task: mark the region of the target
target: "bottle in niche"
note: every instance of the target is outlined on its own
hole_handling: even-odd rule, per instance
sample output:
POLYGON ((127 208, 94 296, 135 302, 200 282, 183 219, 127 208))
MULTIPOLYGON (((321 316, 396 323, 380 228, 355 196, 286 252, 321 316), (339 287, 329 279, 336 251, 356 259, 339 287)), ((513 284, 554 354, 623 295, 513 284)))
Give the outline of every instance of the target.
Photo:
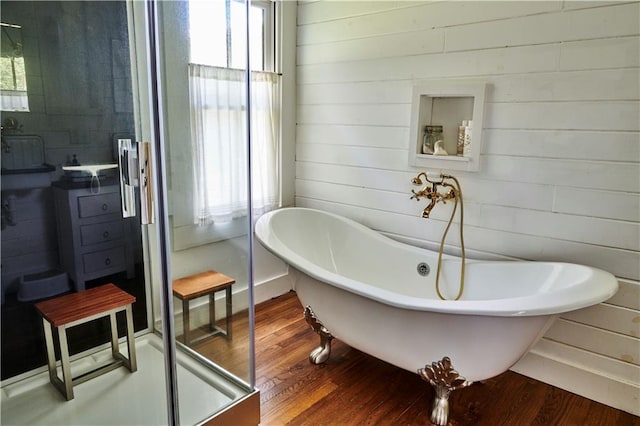
POLYGON ((435 145, 437 141, 443 141, 443 126, 439 125, 426 125, 423 139, 422 152, 424 154, 433 154, 435 150, 435 145))
POLYGON ((458 136, 456 149, 456 153, 459 157, 460 156, 464 155, 464 148, 465 138, 466 128, 465 124, 467 123, 467 120, 464 120, 458 129, 458 136))
POLYGON ((463 154, 466 155, 471 154, 472 129, 472 120, 468 120, 466 123, 465 130, 464 146, 463 150, 463 154))

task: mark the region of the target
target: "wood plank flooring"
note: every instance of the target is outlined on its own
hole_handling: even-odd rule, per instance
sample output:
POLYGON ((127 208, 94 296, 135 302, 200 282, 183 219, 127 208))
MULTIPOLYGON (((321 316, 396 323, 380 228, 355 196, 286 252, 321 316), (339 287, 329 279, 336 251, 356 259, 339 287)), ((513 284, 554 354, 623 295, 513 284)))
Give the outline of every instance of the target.
MULTIPOLYGON (((354 349, 335 339, 333 343, 331 357, 325 365, 317 366, 308 363, 308 353, 319 344, 319 338, 304 321, 301 306, 295 294, 291 292, 256 306, 256 383, 261 391, 261 425, 429 425, 429 409, 433 396, 432 388, 416 374, 397 368, 354 349)), ((450 425, 640 425, 640 418, 509 371, 482 384, 476 384, 453 393, 450 402, 450 425)))

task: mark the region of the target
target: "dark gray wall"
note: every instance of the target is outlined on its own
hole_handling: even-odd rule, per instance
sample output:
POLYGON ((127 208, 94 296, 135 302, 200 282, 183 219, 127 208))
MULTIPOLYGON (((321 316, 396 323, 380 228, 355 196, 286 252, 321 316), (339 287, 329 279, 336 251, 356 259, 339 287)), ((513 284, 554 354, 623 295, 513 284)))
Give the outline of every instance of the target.
POLYGON ((56 166, 56 171, 45 175, 2 175, 2 200, 14 195, 16 210, 14 216, 15 226, 7 226, 2 231, 2 289, 14 290, 20 275, 50 268, 58 263, 55 223, 50 183, 62 176, 61 166, 69 162, 74 153, 83 164, 113 162, 113 134, 132 133, 134 128, 126 9, 124 2, 107 1, 93 2, 58 2, 2 1, 2 21, 22 26, 22 30, 30 112, 2 112, 2 120, 13 116, 22 126, 22 134, 35 134, 42 137, 45 149, 45 162, 56 166))

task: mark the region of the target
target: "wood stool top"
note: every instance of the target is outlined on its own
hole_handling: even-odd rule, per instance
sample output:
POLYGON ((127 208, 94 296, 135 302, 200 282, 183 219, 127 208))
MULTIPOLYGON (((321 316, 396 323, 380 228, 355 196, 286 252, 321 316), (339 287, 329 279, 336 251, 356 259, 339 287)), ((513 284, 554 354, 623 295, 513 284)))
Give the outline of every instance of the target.
POLYGON ((109 283, 104 285, 83 291, 62 296, 51 299, 35 304, 36 309, 53 325, 57 327, 100 313, 131 304, 135 302, 136 298, 113 284, 109 283))
POLYGON ((173 294, 182 299, 189 299, 199 297, 225 288, 235 283, 234 279, 216 271, 211 270, 177 279, 173 281, 173 294))

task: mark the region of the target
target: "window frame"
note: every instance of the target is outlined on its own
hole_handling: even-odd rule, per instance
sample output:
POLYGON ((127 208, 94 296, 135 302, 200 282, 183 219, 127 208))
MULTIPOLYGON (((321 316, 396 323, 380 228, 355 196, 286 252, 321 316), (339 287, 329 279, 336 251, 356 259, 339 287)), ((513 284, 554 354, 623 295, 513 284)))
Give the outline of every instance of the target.
MULTIPOLYGON (((174 179, 171 190, 172 194, 170 198, 174 201, 171 207, 171 223, 174 251, 182 250, 212 243, 220 242, 246 235, 248 216, 236 218, 230 222, 218 223, 201 226, 193 224, 192 215, 187 213, 185 206, 191 206, 192 202, 185 196, 188 192, 188 184, 185 188, 186 182, 182 182, 182 178, 174 179)), ((271 0, 252 0, 251 6, 263 9, 263 58, 264 62, 262 70, 266 72, 278 72, 280 59, 277 55, 279 51, 278 45, 281 41, 280 28, 278 22, 279 12, 282 6, 279 2, 271 0)), ((187 61, 192 60, 187 52, 187 61)), ((283 102, 282 96, 280 100, 282 110, 283 102)), ((280 132, 280 145, 283 139, 280 132)), ((278 161, 281 168, 281 158, 278 161)), ((280 183, 280 192, 282 189, 282 183, 280 183)))
POLYGON ((262 49, 263 53, 263 63, 262 70, 265 71, 277 72, 275 65, 276 63, 276 45, 276 33, 277 29, 276 24, 275 2, 270 0, 253 0, 251 3, 251 7, 257 7, 263 9, 263 45, 262 49))

